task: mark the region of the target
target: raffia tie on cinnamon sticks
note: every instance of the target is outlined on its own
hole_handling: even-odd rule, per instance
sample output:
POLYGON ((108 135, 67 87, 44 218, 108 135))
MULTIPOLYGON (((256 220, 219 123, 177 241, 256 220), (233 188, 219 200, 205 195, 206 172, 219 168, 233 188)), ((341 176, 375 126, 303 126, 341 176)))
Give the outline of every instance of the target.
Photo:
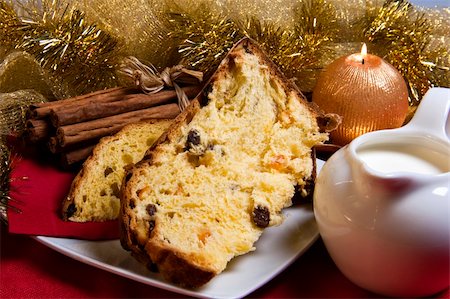
POLYGON ((63 165, 67 166, 84 160, 90 155, 95 145, 102 137, 114 134, 128 124, 143 121, 159 119, 174 119, 189 103, 189 99, 193 99, 201 90, 199 83, 202 79, 201 72, 190 71, 181 66, 177 66, 165 70, 160 74, 155 73, 153 77, 148 75, 150 68, 136 60, 130 59, 141 70, 128 68, 125 72, 135 79, 133 87, 120 87, 108 89, 68 99, 31 105, 27 113, 25 136, 27 141, 33 144, 45 144, 51 153, 58 154, 63 165))
POLYGON ((189 104, 188 96, 179 85, 193 85, 197 84, 203 80, 203 73, 198 71, 190 70, 181 65, 165 68, 160 74, 153 65, 148 66, 144 64, 132 55, 123 59, 120 71, 126 81, 131 81, 135 86, 140 88, 144 93, 148 94, 157 93, 165 87, 174 88, 177 94, 179 108, 182 112, 189 104))

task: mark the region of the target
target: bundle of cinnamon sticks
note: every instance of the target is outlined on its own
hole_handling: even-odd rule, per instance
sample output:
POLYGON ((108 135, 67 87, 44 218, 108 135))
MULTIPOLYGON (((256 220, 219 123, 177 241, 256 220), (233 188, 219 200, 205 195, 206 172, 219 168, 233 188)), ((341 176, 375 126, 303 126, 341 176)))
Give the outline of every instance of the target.
MULTIPOLYGON (((62 166, 68 166, 81 161, 88 157, 97 143, 102 137, 116 133, 127 124, 154 119, 168 119, 175 118, 180 112, 177 102, 177 94, 175 90, 164 90, 151 94, 146 94, 136 88, 116 87, 68 99, 31 105, 27 113, 25 140, 33 144, 44 144, 51 153, 59 155, 62 166)), ((200 92, 200 86, 189 86, 182 89, 190 100, 200 92)))

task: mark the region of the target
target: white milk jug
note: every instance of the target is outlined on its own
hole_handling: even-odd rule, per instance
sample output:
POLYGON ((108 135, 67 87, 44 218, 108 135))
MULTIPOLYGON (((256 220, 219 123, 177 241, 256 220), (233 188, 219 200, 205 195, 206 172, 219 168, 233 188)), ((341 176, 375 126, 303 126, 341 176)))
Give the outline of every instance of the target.
POLYGON ((449 113, 450 107, 450 89, 434 88, 427 92, 413 118, 406 126, 396 129, 371 132, 357 138, 334 154, 325 164, 318 176, 314 196, 314 211, 321 236, 332 258, 343 274, 356 284, 364 288, 380 294, 391 296, 428 296, 449 287, 450 256, 450 143, 449 139, 450 125, 449 113))

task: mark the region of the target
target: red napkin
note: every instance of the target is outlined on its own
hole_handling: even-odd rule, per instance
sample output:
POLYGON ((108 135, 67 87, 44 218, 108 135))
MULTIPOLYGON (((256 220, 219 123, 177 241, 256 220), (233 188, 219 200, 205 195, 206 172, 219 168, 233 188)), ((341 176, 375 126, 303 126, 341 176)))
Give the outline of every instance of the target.
POLYGON ((80 223, 69 222, 63 221, 60 217, 60 211, 61 203, 68 193, 72 181, 76 174, 76 171, 62 171, 57 167, 48 162, 40 162, 37 157, 31 157, 24 155, 20 155, 14 159, 11 176, 11 183, 9 195, 13 200, 9 203, 22 212, 19 213, 9 207, 8 212, 9 232, 13 233, 33 235, 39 235, 94 240, 117 239, 119 236, 119 226, 118 221, 80 223))

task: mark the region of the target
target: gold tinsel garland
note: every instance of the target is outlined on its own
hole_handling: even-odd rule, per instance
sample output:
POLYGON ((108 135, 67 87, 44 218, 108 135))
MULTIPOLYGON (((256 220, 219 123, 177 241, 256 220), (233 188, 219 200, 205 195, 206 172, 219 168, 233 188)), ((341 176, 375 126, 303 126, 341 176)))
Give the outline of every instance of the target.
POLYGON ((120 50, 117 40, 110 34, 98 28, 96 24, 89 23, 85 19, 85 14, 58 0, 33 0, 23 3, 15 3, 16 9, 20 14, 13 9, 13 3, 0 0, 0 32, 7 32, 8 34, 0 36, 0 44, 13 45, 15 49, 23 50, 33 55, 40 64, 52 74, 54 79, 60 84, 61 93, 64 97, 68 97, 117 85, 115 74, 119 63, 118 59, 120 50))
POLYGON ((140 0, 136 3, 116 0, 73 1, 63 0, 30 0, 21 5, 11 1, 0 0, 0 41, 2 45, 12 45, 32 53, 43 66, 51 70, 56 79, 61 79, 61 88, 67 88, 70 95, 83 93, 117 84, 115 76, 121 56, 135 56, 162 68, 183 62, 206 73, 211 72, 230 47, 243 36, 249 36, 257 40, 288 76, 296 77, 297 82, 314 80, 304 88, 310 90, 315 81, 312 72, 319 71, 328 63, 346 50, 353 51, 354 43, 370 42, 370 52, 382 57, 399 69, 410 87, 411 104, 416 105, 427 89, 433 86, 448 86, 448 43, 436 43, 447 31, 442 26, 450 26, 445 21, 445 15, 435 15, 431 22, 425 13, 404 0, 370 1, 354 0, 350 1, 312 0, 278 0, 240 1, 234 0, 170 1, 140 0), (432 35, 438 32, 441 36, 432 35))
POLYGON ((19 21, 17 16, 12 6, 3 1, 0 1, 0 33, 1 39, 3 43, 2 47, 4 47, 5 51, 8 50, 14 46, 14 41, 18 39, 16 31, 10 29, 17 25, 19 21))
POLYGON ((333 26, 336 21, 336 12, 333 6, 324 0, 309 0, 296 3, 293 9, 293 19, 297 22, 286 28, 280 26, 273 22, 260 20, 257 16, 247 16, 243 19, 234 18, 218 8, 212 9, 211 1, 204 2, 196 6, 194 10, 190 7, 175 5, 167 5, 159 16, 164 22, 169 44, 162 44, 160 53, 171 53, 172 60, 176 59, 174 53, 174 49, 179 54, 181 63, 200 70, 207 74, 212 72, 228 51, 237 41, 245 36, 255 39, 263 48, 271 58, 282 70, 288 77, 295 77, 298 70, 311 67, 323 57, 329 54, 323 46, 326 42, 331 41, 336 31, 333 26))
MULTIPOLYGON (((434 24, 426 18, 424 13, 414 7, 407 1, 387 1, 380 5, 375 2, 361 1, 351 8, 355 11, 364 11, 357 16, 349 16, 350 10, 345 6, 345 14, 341 8, 343 2, 337 1, 313 0, 299 0, 292 5, 292 23, 282 27, 273 22, 261 20, 254 16, 239 20, 217 8, 211 9, 213 0, 204 2, 193 9, 188 5, 166 5, 166 10, 157 15, 161 20, 167 19, 170 26, 164 29, 168 32, 168 41, 162 45, 160 53, 176 47, 183 63, 207 73, 213 70, 231 46, 243 36, 249 36, 259 42, 270 56, 288 76, 295 77, 301 89, 309 92, 314 85, 316 75, 327 64, 341 55, 354 52, 356 42, 360 48, 362 42, 367 42, 372 53, 382 57, 396 67, 404 77, 409 87, 411 105, 416 106, 426 91, 432 86, 449 86, 449 44, 432 42, 432 33, 443 29, 436 26, 442 26, 445 18, 441 16, 441 21, 434 24)), ((154 60, 164 60, 155 55, 154 60)))
POLYGON ((410 93, 410 100, 412 105, 417 105, 428 89, 433 86, 448 86, 441 71, 448 71, 448 59, 449 51, 442 45, 435 45, 431 51, 431 35, 434 29, 432 22, 426 18, 424 13, 416 10, 408 1, 392 1, 379 8, 374 8, 369 11, 367 19, 368 25, 364 29, 364 35, 370 43, 370 45, 379 55, 383 57, 397 69, 404 77, 408 85, 410 93), (447 58, 447 62, 443 60, 447 58))
POLYGON ((15 42, 20 38, 20 33, 15 29, 19 26, 20 22, 19 18, 11 4, 5 1, 0 1, 0 34, 2 42, 2 47, 8 50, 15 46, 15 42))
POLYGON ((191 12, 183 7, 168 5, 162 16, 165 18, 168 35, 169 44, 161 46, 161 52, 168 50, 175 59, 174 53, 180 54, 181 63, 193 68, 201 70, 206 74, 211 74, 213 69, 233 45, 237 41, 242 37, 236 24, 226 15, 213 9, 208 3, 204 2, 196 8, 196 12, 191 12), (221 45, 216 41, 221 40, 221 45))

